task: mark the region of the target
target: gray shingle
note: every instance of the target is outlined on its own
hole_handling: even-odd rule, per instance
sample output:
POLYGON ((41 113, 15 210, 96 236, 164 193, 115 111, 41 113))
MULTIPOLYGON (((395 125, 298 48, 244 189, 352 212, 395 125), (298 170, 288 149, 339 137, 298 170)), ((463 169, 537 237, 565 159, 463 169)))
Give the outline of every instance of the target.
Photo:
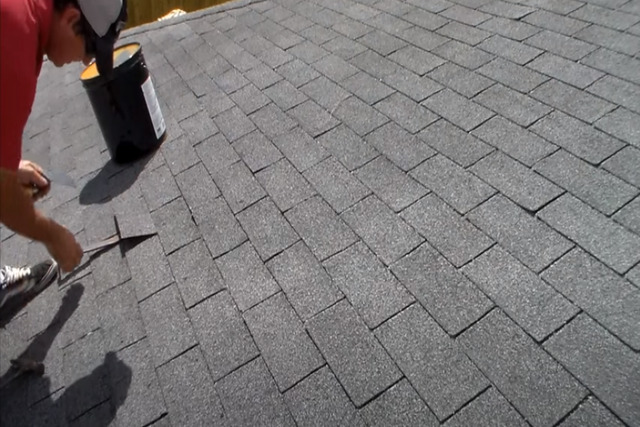
POLYGON ((602 168, 606 169, 613 174, 634 185, 640 188, 640 169, 636 167, 640 162, 640 150, 629 146, 623 149, 607 160, 602 164, 602 168))
POLYGON ((230 94, 243 87, 250 82, 247 79, 243 77, 242 73, 235 69, 231 69, 220 75, 212 77, 217 86, 221 88, 226 94, 230 94))
POLYGON ((201 162, 176 176, 176 181, 181 192, 187 204, 192 211, 197 207, 205 205, 210 200, 212 200, 221 194, 208 172, 201 162))
POLYGON ((409 132, 414 134, 436 120, 438 117, 413 100, 399 93, 395 93, 374 105, 375 108, 387 116, 409 132))
POLYGON ((225 291, 210 297, 188 311, 201 348, 214 382, 219 380, 240 366, 257 356, 259 352, 243 320, 230 295, 225 291))
POLYGON ((287 300, 283 293, 279 293, 244 313, 244 318, 269 369, 281 391, 287 390, 313 371, 325 363, 318 350, 306 333, 304 326, 287 300))
POLYGON ((594 167, 563 150, 560 150, 536 164, 534 170, 565 189, 591 206, 608 215, 612 214, 632 199, 638 194, 638 189, 622 181, 604 170, 594 167))
POLYGON ((488 385, 488 381, 459 348, 418 303, 414 304, 387 322, 376 330, 376 335, 398 365, 409 381, 433 411, 439 420, 443 420, 455 412, 488 385))
POLYGON ((366 136, 365 140, 395 164, 403 170, 408 171, 436 153, 430 148, 419 139, 409 133, 394 123, 389 123, 374 131, 366 136))
POLYGON ((253 84, 248 84, 229 96, 245 114, 251 114, 265 105, 269 103, 269 99, 253 84))
POLYGON ((478 44, 491 35, 490 33, 481 29, 456 22, 449 22, 449 23, 438 29, 436 33, 448 37, 473 46, 478 44))
MULTIPOLYGON (((341 82, 341 85, 350 92, 357 96, 368 104, 371 105, 381 100, 394 92, 394 90, 378 80, 363 72, 359 72, 341 82)), ((343 96, 341 100, 347 97, 343 96)))
POLYGON ((502 1, 494 1, 479 8, 480 11, 486 12, 495 15, 518 20, 527 15, 537 10, 533 8, 506 2, 502 1))
POLYGON ((146 335, 141 316, 135 296, 134 283, 129 281, 106 292, 96 297, 96 302, 99 312, 100 323, 103 331, 104 343, 104 348, 111 351, 117 351, 141 339, 146 335))
POLYGON ((323 367, 306 378, 284 394, 285 400, 299 426, 313 426, 320 422, 330 425, 341 425, 350 426, 358 424, 359 415, 354 406, 329 368, 323 367))
POLYGON ((338 36, 332 40, 323 44, 323 47, 331 52, 336 55, 347 61, 363 52, 368 50, 365 46, 349 38, 341 36, 338 36))
POLYGON ((400 39, 379 30, 373 30, 356 40, 360 43, 368 47, 382 56, 386 56, 395 51, 407 45, 406 43, 400 39))
POLYGON ((395 73, 402 69, 399 65, 380 55, 372 50, 367 50, 358 54, 354 57, 349 59, 349 62, 361 70, 372 75, 374 78, 382 79, 387 76, 395 73))
POLYGON ((494 149, 478 139, 444 120, 440 120, 422 131, 418 136, 430 146, 439 152, 463 167, 467 167, 485 156, 494 149))
POLYGON ((267 266, 286 294, 288 299, 300 317, 305 321, 333 304, 342 298, 342 294, 335 286, 326 272, 308 248, 303 242, 299 242, 294 245, 269 261, 267 266))
POLYGON ((579 88, 584 89, 604 75, 603 73, 588 67, 563 58, 547 52, 543 54, 528 64, 527 66, 533 69, 579 88))
POLYGON ((281 211, 285 211, 314 195, 316 193, 297 170, 284 158, 255 175, 258 180, 281 211))
POLYGON ((181 136, 170 141, 166 141, 160 148, 162 154, 165 159, 166 163, 174 176, 198 163, 200 160, 190 141, 185 136, 181 136))
POLYGON ((640 349, 640 332, 637 327, 640 321, 640 312, 636 309, 640 304, 640 290, 610 270, 591 256, 580 249, 575 249, 562 258, 543 273, 542 278, 548 282, 556 289, 584 310, 589 315, 631 347, 636 350, 640 349))
POLYGON ((340 215, 345 221, 387 266, 391 264, 418 246, 423 240, 414 230, 397 216, 374 195, 360 202, 340 215))
POLYGON ((307 329, 335 374, 356 406, 362 405, 400 379, 401 374, 395 364, 346 300, 342 301, 319 314, 307 322, 307 329))
POLYGON ((602 214, 594 210, 567 193, 549 205, 539 213, 539 217, 551 226, 575 242, 617 272, 622 274, 635 265, 640 259, 640 237, 627 230, 602 214))
POLYGON ((629 82, 617 78, 613 76, 607 75, 586 89, 589 92, 597 95, 610 101, 621 105, 637 113, 640 113, 640 87, 629 82))
POLYGON ((548 425, 557 422, 568 413, 580 402, 587 392, 568 372, 539 347, 520 329, 499 310, 495 310, 462 334, 457 341, 474 362, 505 397, 534 426, 548 425))
POLYGON ((558 111, 554 111, 530 127, 532 131, 581 158, 593 164, 597 164, 609 157, 623 147, 622 143, 614 139, 592 127, 576 119, 570 117, 558 111))
POLYGON ((241 311, 245 311, 281 290, 262 262, 250 243, 247 242, 216 260, 217 265, 223 277, 234 300, 241 311))
POLYGON ((282 80, 282 77, 275 72, 272 68, 264 64, 260 64, 248 71, 244 74, 257 88, 263 91, 278 82, 282 80))
POLYGON ((548 30, 569 36, 590 25, 586 22, 578 20, 547 11, 543 10, 539 10, 523 18, 523 21, 536 26, 544 28, 548 30))
POLYGON ((112 389, 111 400, 120 403, 116 410, 116 423, 132 423, 136 425, 147 425, 167 412, 158 379, 152 363, 152 350, 148 339, 144 339, 120 351, 117 356, 112 358, 113 353, 107 353, 103 366, 107 366, 112 389))
POLYGON ((614 427, 623 427, 623 424, 601 403, 595 397, 588 397, 586 401, 584 402, 561 423, 559 427, 578 427, 586 425, 604 425, 614 427))
POLYGON ((445 19, 443 19, 439 16, 416 8, 416 10, 404 16, 402 19, 418 21, 426 24, 415 23, 417 24, 399 33, 398 36, 404 40, 427 51, 430 51, 450 40, 449 38, 440 35, 433 32, 434 30, 449 22, 445 19), (436 27, 432 29, 420 28, 422 27, 419 25, 436 27), (432 20, 433 21, 430 26, 425 20, 432 20), (427 14, 426 19, 421 14, 427 14))
POLYGON ((249 119, 239 108, 235 107, 225 111, 214 117, 214 121, 229 142, 233 142, 239 138, 255 129, 255 125, 249 119))
POLYGON ((528 333, 537 341, 542 341, 575 315, 579 310, 560 294, 497 245, 464 267, 463 271, 469 278, 528 333))
POLYGON ((577 61, 596 49, 597 47, 579 40, 552 31, 544 30, 527 39, 525 43, 555 54, 573 61, 577 61))
POLYGON ((449 89, 445 89, 425 100, 422 104, 434 112, 467 131, 471 130, 490 118, 494 113, 458 94, 449 89))
POLYGON ((308 98, 294 86, 289 81, 283 80, 268 88, 264 89, 264 93, 279 107, 284 111, 294 107, 307 100, 308 98))
POLYGON ((492 245, 493 241, 460 216, 434 195, 432 194, 425 197, 401 213, 402 218, 424 236, 427 240, 431 244, 453 264, 458 268, 476 257, 492 245))
POLYGON ((218 420, 223 417, 223 409, 215 390, 214 385, 199 347, 195 347, 171 361, 157 370, 169 414, 168 418, 177 425, 215 425, 218 420))
POLYGON ((389 121, 389 119, 365 103, 354 97, 350 97, 341 103, 339 107, 332 113, 346 125, 355 131, 358 135, 363 136, 389 121))
POLYGON ((447 62, 431 72, 427 75, 435 80, 466 97, 470 98, 494 84, 494 82, 479 74, 468 70, 451 62, 447 62))
POLYGON ((318 77, 320 74, 308 65, 297 59, 296 59, 280 66, 275 70, 288 81, 296 87, 299 87, 308 82, 318 77))
POLYGON ((485 65, 478 69, 479 73, 499 82, 506 86, 523 93, 528 93, 536 87, 548 80, 548 77, 528 68, 513 63, 500 58, 498 58, 493 61, 485 65))
POLYGON ((431 316, 451 335, 456 335, 473 323, 493 307, 493 303, 474 285, 428 244, 423 244, 419 248, 392 265, 391 269, 394 274, 412 294, 416 297, 431 316))
POLYGON ((640 115, 624 109, 623 108, 619 108, 603 117, 595 123, 595 126, 614 136, 640 148, 640 115))
POLYGON ((305 171, 304 176, 313 186, 318 192, 332 207, 335 211, 339 213, 350 207, 360 200, 367 196, 371 192, 366 187, 341 164, 335 158, 331 157, 305 171))
MULTIPOLYGON (((240 158, 224 136, 222 134, 218 134, 204 141, 196 146, 196 151, 202 162, 211 175, 212 174, 219 170, 221 170, 240 160, 240 158)), ((184 198, 189 202, 189 197, 184 198)))
POLYGON ((391 15, 387 13, 381 13, 377 15, 366 21, 367 24, 379 29, 388 33, 393 34, 412 26, 412 24, 408 22, 391 15))
POLYGON ((622 33, 618 31, 597 25, 593 25, 582 30, 575 34, 576 38, 622 53, 633 56, 640 51, 640 38, 634 35, 622 33))
POLYGON ((487 425, 494 423, 498 425, 524 427, 528 424, 522 417, 500 393, 493 386, 484 392, 467 406, 457 413, 452 416, 444 425, 446 427, 462 427, 474 424, 487 425))
POLYGON ((302 86, 300 90, 325 109, 331 111, 339 105, 341 101, 342 101, 350 96, 349 92, 348 92, 324 76, 321 76, 316 79, 302 86))
POLYGON ((305 41, 287 49, 287 52, 295 57, 300 59, 306 63, 311 64, 317 61, 330 53, 315 44, 309 41, 305 41))
POLYGON ((158 236, 163 247, 164 253, 168 255, 180 248, 200 237, 200 232, 191 217, 191 213, 183 198, 180 197, 156 210, 152 213, 152 217, 158 231, 158 236))
POLYGON ((238 220, 262 259, 266 260, 295 243, 299 238, 295 232, 287 222, 280 211, 270 198, 264 198, 237 215, 238 220))
POLYGON ((366 185, 383 201, 392 209, 397 212, 410 205, 429 191, 385 158, 381 156, 359 169, 356 173, 357 178, 366 185))
POLYGON ((569 14, 569 16, 585 21, 598 24, 621 31, 626 29, 639 22, 640 22, 640 17, 633 14, 629 14, 621 11, 617 11, 601 7, 591 4, 587 4, 569 14))
POLYGON ((208 248, 214 258, 223 254, 238 246, 248 238, 235 218, 225 199, 221 197, 209 201, 205 204, 193 209, 193 216, 196 222, 208 248))
POLYGON ((492 16, 467 7, 459 5, 455 5, 447 9, 440 13, 440 16, 443 16, 471 26, 476 26, 485 21, 491 18, 492 16))
POLYGON ((267 167, 282 158, 282 153, 259 131, 257 130, 242 137, 233 143, 233 147, 252 172, 256 172, 267 167))
POLYGON ((474 70, 491 61, 495 56, 481 50, 455 40, 452 40, 434 49, 432 52, 460 66, 474 70))
POLYGON ((273 425, 284 426, 295 426, 295 422, 288 410, 280 393, 264 362, 261 358, 256 358, 216 383, 216 388, 221 399, 229 424, 236 425, 269 426, 273 425))
POLYGON ((197 340, 186 312, 176 285, 172 284, 140 303, 140 310, 150 344, 153 349, 153 359, 156 367, 160 366, 191 347, 197 344, 197 340), (167 334, 169 330, 174 332, 167 334))
MULTIPOLYGON (((328 112, 312 100, 309 100, 289 110, 289 114, 293 117, 304 130, 313 137, 316 137, 330 130, 340 123, 328 112)), ((292 128, 295 126, 289 126, 287 130, 292 128)), ((290 121, 294 124, 294 122, 288 119, 290 121)))
POLYGON ((389 59, 393 60, 405 68, 410 70, 421 76, 439 66, 443 64, 446 61, 439 57, 414 46, 407 46, 389 55, 389 59))
POLYGON ((602 48, 590 54, 581 61, 582 63, 607 73, 630 81, 640 86, 640 60, 636 59, 632 57, 602 48))
POLYGON ((150 211, 152 212, 167 203, 180 196, 180 192, 168 167, 164 165, 140 177, 140 189, 150 211))
POLYGON ((614 219, 621 224, 625 225, 626 227, 640 235, 640 198, 636 198, 631 202, 624 207, 613 216, 614 219))
POLYGON ((505 38, 499 35, 495 35, 487 39, 477 46, 486 51, 502 57, 517 64, 524 65, 542 53, 541 50, 528 46, 522 43, 505 38))
POLYGON ((516 20, 500 17, 495 17, 480 24, 479 27, 483 30, 498 34, 510 39, 521 41, 539 32, 540 28, 526 23, 520 20, 516 20))
POLYGON ((467 215, 467 219, 496 241, 513 256, 535 272, 539 272, 572 248, 573 244, 541 221, 532 217, 525 211, 504 197, 498 195, 476 208, 467 215))
POLYGON ((84 377, 92 379, 92 386, 88 388, 80 387, 71 387, 66 390, 66 414, 68 419, 74 419, 97 404, 109 398, 109 391, 107 383, 108 368, 106 364, 101 364, 104 353, 101 331, 88 335, 64 349, 64 375, 66 384, 73 384, 84 377))
POLYGON ((318 140, 323 147, 327 150, 345 166, 349 170, 353 170, 363 165, 378 156, 378 152, 350 129, 344 125, 340 125, 329 132, 321 136, 318 140))
POLYGON ((168 259, 185 306, 188 309, 208 297, 225 288, 225 285, 219 272, 203 240, 199 239, 187 245, 170 255, 168 259))
POLYGON ((340 219, 329 205, 319 197, 313 197, 299 204, 284 214, 287 219, 309 247, 315 256, 321 261, 334 254, 353 244, 358 239, 355 235, 344 222, 340 219))
POLYGON ((614 109, 615 105, 587 93, 555 80, 550 80, 537 88, 531 92, 531 96, 566 113, 583 120, 592 123, 599 118, 608 112, 614 109))
POLYGON ((312 64, 313 67, 325 76, 336 82, 340 82, 358 72, 357 68, 350 64, 340 57, 334 54, 333 55, 329 55, 312 64))
MULTIPOLYGON (((386 74, 380 78, 387 84, 413 100, 417 102, 423 101, 425 99, 429 96, 442 89, 441 85, 427 77, 420 77, 414 73, 405 69, 401 68, 394 73, 386 74)), ((387 100, 394 99, 392 98, 398 94, 390 96, 387 100)), ((389 116, 390 117, 395 120, 395 117, 389 116)), ((382 100, 381 103, 385 102, 386 100, 382 100)))
POLYGON ((361 411, 362 416, 370 426, 379 427, 418 425, 425 427, 434 427, 439 425, 437 419, 425 404, 407 380, 403 379, 398 383, 394 385, 373 401, 366 405, 361 411))
POLYGON ((544 348, 582 382, 593 391, 595 395, 626 423, 634 423, 640 415, 640 407, 637 402, 640 401, 640 378, 638 374, 640 368, 637 355, 583 313, 545 343, 544 348))
POLYGON ((522 126, 527 127, 553 110, 551 108, 533 99, 527 95, 519 93, 500 84, 496 84, 481 93, 474 98, 474 101, 496 112, 502 116, 522 126))
POLYGON ((518 162, 498 151, 483 159, 470 168, 472 172, 497 189, 503 194, 521 206, 530 211, 536 211, 561 194, 563 190, 518 162))
POLYGON ((272 141, 284 155, 296 168, 299 172, 303 172, 329 156, 329 153, 317 142, 299 127, 297 127, 273 139, 272 141))
POLYGON ((429 159, 413 170, 410 175, 423 185, 437 194, 459 212, 464 214, 468 211, 493 195, 496 191, 474 175, 454 163, 440 154, 429 159))
MULTIPOLYGON (((261 131, 270 139, 274 138, 285 133, 295 127, 295 122, 278 107, 275 104, 271 103, 252 114, 251 114, 250 118, 261 131)), ((299 106, 294 108, 299 108, 299 106)))
POLYGON ((237 162, 225 168, 214 172, 213 171, 212 176, 216 184, 220 189, 222 194, 234 213, 237 213, 254 203, 266 195, 264 190, 257 181, 251 172, 243 162, 237 162))
POLYGON ((126 257, 131 273, 132 279, 136 285, 136 294, 139 302, 174 281, 173 277, 158 237, 154 236, 141 242, 126 252, 126 257))

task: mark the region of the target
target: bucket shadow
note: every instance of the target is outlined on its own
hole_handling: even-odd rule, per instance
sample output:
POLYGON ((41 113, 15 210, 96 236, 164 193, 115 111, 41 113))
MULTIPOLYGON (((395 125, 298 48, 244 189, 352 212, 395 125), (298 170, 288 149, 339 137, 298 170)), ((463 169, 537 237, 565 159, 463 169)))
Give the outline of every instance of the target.
POLYGON ((157 149, 141 158, 129 163, 117 163, 110 159, 93 178, 89 179, 82 189, 79 196, 79 201, 80 205, 104 204, 108 202, 112 199, 128 190, 136 181, 140 174, 157 153, 157 149))

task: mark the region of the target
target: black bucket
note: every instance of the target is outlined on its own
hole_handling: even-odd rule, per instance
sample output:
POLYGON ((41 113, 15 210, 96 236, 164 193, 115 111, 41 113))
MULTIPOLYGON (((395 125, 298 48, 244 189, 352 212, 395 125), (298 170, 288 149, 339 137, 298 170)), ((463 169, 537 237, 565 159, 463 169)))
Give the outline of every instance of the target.
POLYGON ((111 157, 116 163, 125 163, 134 161, 159 147, 166 135, 166 127, 153 85, 139 43, 132 43, 117 48, 114 53, 114 68, 112 74, 108 79, 100 75, 94 62, 81 73, 81 80, 90 100, 111 157))

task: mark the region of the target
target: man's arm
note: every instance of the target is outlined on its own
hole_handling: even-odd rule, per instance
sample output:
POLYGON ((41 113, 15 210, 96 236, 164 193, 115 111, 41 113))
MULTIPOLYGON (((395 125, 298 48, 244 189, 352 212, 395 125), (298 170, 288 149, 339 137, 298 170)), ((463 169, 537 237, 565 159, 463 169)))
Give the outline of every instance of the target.
POLYGON ((0 168, 0 222, 17 233, 26 237, 44 243, 51 255, 58 263, 63 271, 70 271, 78 265, 82 257, 82 249, 71 232, 56 222, 46 217, 35 208, 29 188, 20 183, 16 173, 7 169, 0 168))

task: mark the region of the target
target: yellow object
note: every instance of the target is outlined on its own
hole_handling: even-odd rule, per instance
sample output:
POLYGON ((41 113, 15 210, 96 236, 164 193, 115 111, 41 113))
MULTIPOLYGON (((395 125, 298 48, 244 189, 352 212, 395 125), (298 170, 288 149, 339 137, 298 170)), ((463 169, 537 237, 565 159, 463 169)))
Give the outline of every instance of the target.
POLYGON ((173 9, 173 10, 158 19, 158 21, 161 21, 177 17, 185 14, 187 13, 183 10, 179 9, 173 9))
MULTIPOLYGON (((132 44, 127 44, 120 47, 115 50, 113 55, 114 59, 114 69, 121 64, 131 57, 137 52, 140 47, 139 43, 130 43, 132 44)), ((87 66, 80 76, 81 80, 89 80, 99 76, 99 73, 95 61, 94 61, 88 66, 87 66)))

